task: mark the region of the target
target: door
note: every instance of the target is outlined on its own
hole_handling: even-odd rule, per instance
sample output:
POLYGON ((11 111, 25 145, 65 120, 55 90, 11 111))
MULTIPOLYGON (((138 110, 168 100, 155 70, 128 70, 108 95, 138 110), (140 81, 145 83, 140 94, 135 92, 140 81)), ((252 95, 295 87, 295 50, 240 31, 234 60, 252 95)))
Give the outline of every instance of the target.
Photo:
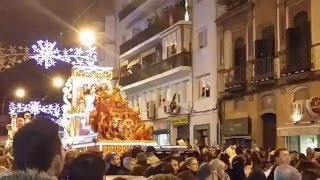
POLYGON ((276 149, 276 127, 277 129, 276 122, 276 115, 274 114, 269 113, 267 114, 262 115, 263 125, 263 147, 266 149, 272 150, 276 149))

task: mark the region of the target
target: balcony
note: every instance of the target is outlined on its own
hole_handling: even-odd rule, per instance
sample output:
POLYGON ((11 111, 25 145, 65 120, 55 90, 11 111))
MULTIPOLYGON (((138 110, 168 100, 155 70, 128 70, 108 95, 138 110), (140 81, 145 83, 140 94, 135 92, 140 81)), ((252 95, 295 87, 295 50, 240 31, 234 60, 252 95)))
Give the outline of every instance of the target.
POLYGON ((141 5, 148 0, 132 0, 132 2, 127 5, 119 12, 118 16, 120 21, 127 17, 129 15, 141 5))
POLYGON ((252 0, 218 0, 217 13, 217 17, 216 23, 218 23, 218 24, 224 21, 233 18, 231 17, 235 17, 239 14, 243 14, 241 13, 246 12, 249 10, 253 8, 253 4, 252 0))
POLYGON ((281 77, 284 77, 292 75, 299 74, 306 72, 310 72, 312 68, 311 55, 311 49, 307 48, 298 48, 296 49, 286 50, 286 53, 280 57, 281 63, 281 77))
POLYGON ((233 68, 228 70, 225 83, 225 90, 231 92, 235 92, 245 90, 246 88, 247 81, 246 76, 246 66, 237 66, 233 68))
POLYGON ((266 58, 261 58, 254 60, 252 64, 253 68, 254 75, 251 79, 250 83, 253 85, 259 85, 271 83, 274 83, 276 78, 275 67, 275 58, 273 57, 264 57, 266 58))
POLYGON ((126 75, 120 78, 120 85, 123 86, 123 90, 129 91, 134 89, 137 91, 148 87, 155 86, 177 79, 185 77, 191 72, 191 54, 188 52, 181 52, 183 53, 176 54, 168 58, 151 64, 147 67, 137 70, 133 71, 132 74, 126 75))
POLYGON ((182 20, 184 20, 184 14, 185 12, 183 4, 177 4, 173 9, 169 8, 165 8, 164 11, 163 16, 159 16, 153 17, 153 21, 152 23, 148 25, 148 27, 127 41, 120 45, 120 55, 122 55, 133 48, 142 43, 155 36, 168 28, 172 26, 176 23, 182 20))

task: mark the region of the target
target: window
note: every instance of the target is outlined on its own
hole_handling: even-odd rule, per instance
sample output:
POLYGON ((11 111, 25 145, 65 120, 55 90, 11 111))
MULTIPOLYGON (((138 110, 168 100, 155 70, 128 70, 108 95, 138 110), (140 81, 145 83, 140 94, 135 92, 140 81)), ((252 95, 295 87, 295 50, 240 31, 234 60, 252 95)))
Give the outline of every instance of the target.
POLYGON ((210 97, 210 83, 209 76, 204 76, 206 77, 201 77, 200 80, 200 98, 203 98, 210 97))
POLYGON ((158 146, 170 145, 170 141, 169 137, 170 138, 169 134, 158 134, 154 135, 156 137, 154 137, 158 144, 158 146))
POLYGON ((199 49, 201 49, 207 47, 207 30, 206 28, 202 30, 198 33, 198 41, 199 49))

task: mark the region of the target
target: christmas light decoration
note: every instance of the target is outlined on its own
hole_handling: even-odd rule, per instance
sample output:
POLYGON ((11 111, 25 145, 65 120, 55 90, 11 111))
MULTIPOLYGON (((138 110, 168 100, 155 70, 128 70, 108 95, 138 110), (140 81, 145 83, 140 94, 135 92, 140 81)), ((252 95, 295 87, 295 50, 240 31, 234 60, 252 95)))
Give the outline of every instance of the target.
POLYGON ((56 103, 54 104, 43 105, 38 101, 32 101, 26 104, 13 102, 11 102, 9 104, 9 114, 12 115, 20 113, 29 112, 34 115, 37 115, 41 113, 41 112, 52 116, 56 118, 60 118, 61 116, 61 109, 60 105, 56 103))
POLYGON ((36 44, 32 45, 31 49, 27 47, 22 47, 10 46, 9 49, 0 48, 0 73, 12 67, 17 64, 24 62, 28 60, 33 59, 38 63, 36 64, 43 66, 47 69, 53 66, 55 66, 56 62, 60 61, 68 63, 73 65, 86 66, 95 66, 95 63, 98 61, 97 56, 96 47, 90 47, 84 51, 82 48, 73 48, 61 50, 56 47, 56 42, 52 42, 40 40, 36 44))

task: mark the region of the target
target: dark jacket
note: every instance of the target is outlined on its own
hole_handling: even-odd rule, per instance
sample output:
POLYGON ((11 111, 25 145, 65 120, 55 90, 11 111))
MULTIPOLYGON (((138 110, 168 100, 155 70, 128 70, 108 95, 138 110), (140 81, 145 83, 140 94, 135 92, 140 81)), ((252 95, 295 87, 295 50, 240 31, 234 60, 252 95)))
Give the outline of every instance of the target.
POLYGON ((110 164, 110 166, 106 173, 106 175, 120 175, 118 173, 121 171, 121 167, 113 165, 114 164, 110 164))
POLYGON ((269 176, 268 175, 267 180, 274 180, 274 173, 277 166, 278 165, 274 165, 271 169, 269 176))
POLYGON ((185 170, 181 172, 176 176, 179 178, 183 180, 195 180, 196 178, 196 173, 191 172, 193 171, 187 170, 185 170))

